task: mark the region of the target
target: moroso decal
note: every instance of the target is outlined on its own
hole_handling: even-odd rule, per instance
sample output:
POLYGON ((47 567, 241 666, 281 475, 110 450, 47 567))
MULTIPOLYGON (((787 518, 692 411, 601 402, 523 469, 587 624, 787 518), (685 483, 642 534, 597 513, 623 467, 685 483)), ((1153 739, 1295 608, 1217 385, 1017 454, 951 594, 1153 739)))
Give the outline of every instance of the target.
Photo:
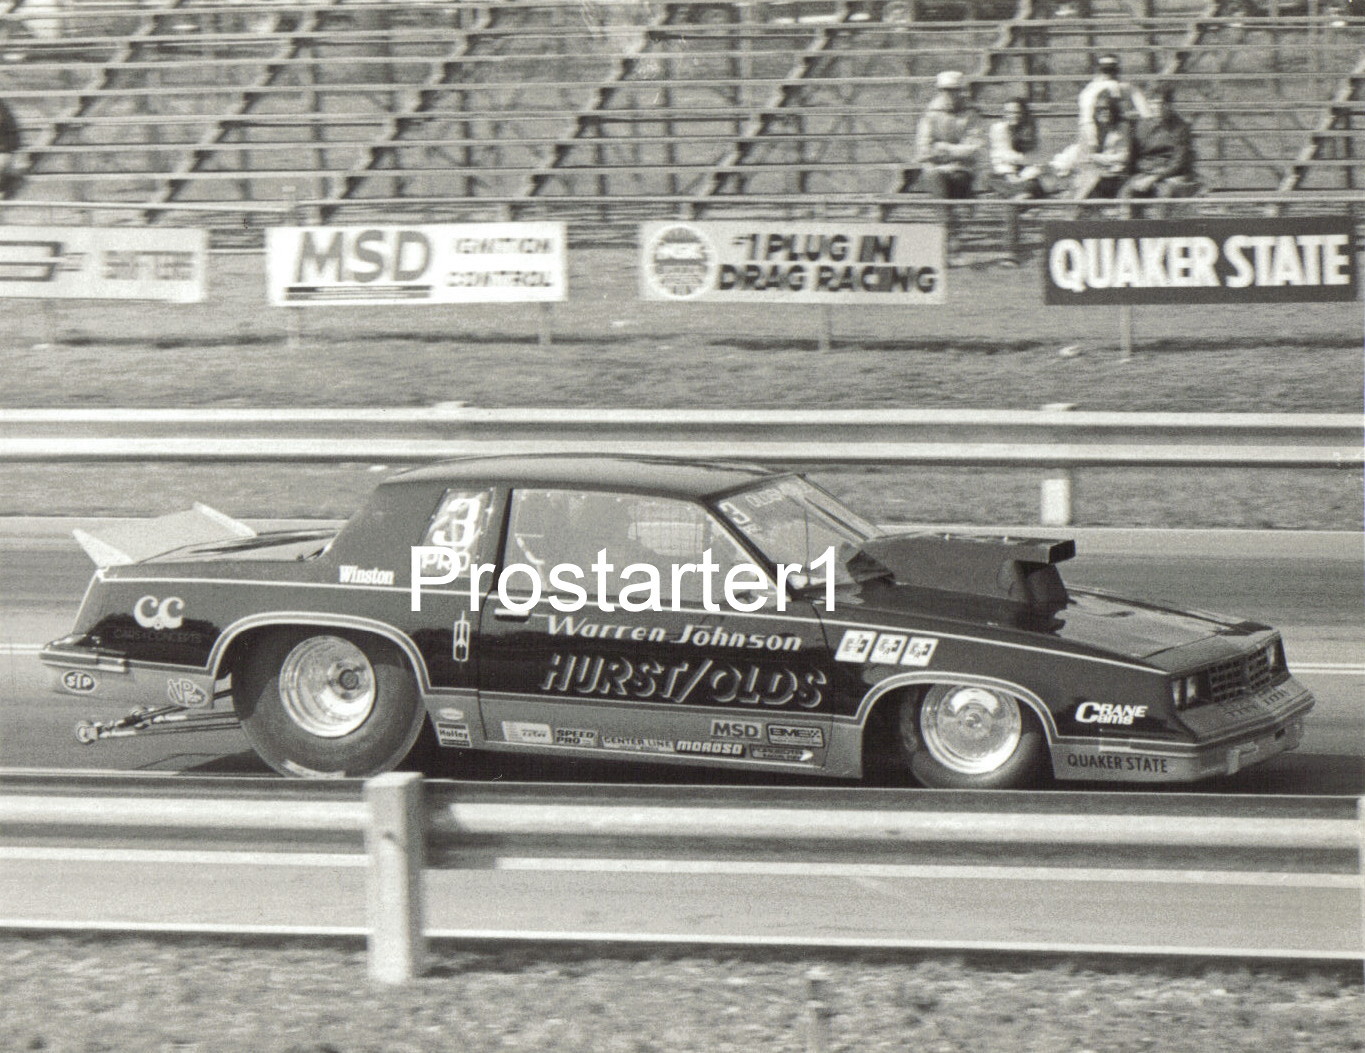
POLYGON ((744 757, 746 747, 743 743, 735 742, 718 742, 699 740, 680 740, 675 744, 676 752, 683 753, 709 755, 729 757, 744 757))

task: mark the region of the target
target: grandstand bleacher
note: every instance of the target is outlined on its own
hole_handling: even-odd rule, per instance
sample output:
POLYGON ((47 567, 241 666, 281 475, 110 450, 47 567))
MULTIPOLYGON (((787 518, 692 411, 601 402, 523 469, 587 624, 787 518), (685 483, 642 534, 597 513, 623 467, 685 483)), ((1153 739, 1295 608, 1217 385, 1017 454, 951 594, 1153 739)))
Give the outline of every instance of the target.
POLYGON ((511 215, 557 204, 618 202, 641 215, 690 214, 710 201, 809 196, 824 207, 913 189, 913 131, 939 69, 961 68, 971 76, 976 104, 990 117, 1015 93, 1033 99, 1047 151, 1061 150, 1075 135, 1075 99, 1099 51, 1115 52, 1136 82, 1174 81, 1197 136, 1200 176, 1210 194, 1352 192, 1365 185, 1365 20, 1320 12, 1249 16, 1242 0, 1093 0, 1067 9, 1052 0, 780 0, 426 0, 411 2, 165 0, 139 4, 91 0, 0 0, 0 94, 18 114, 23 134, 21 202, 141 202, 150 221, 174 215, 177 205, 307 202, 310 218, 332 219, 360 208, 444 200, 444 215, 511 215))

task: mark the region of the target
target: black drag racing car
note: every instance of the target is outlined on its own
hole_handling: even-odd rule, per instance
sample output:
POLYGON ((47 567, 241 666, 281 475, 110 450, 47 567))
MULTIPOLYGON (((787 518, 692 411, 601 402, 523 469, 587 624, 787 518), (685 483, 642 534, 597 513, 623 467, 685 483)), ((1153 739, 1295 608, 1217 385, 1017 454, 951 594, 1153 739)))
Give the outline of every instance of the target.
POLYGON ((1075 552, 1072 541, 882 532, 804 477, 743 466, 638 458, 486 457, 439 464, 394 475, 342 528, 260 534, 208 508, 148 522, 130 536, 78 536, 99 565, 72 632, 41 651, 58 691, 140 706, 124 719, 77 729, 83 741, 236 717, 260 756, 279 772, 303 776, 368 776, 400 765, 419 741, 446 747, 857 777, 890 770, 932 787, 1016 787, 1052 774, 1061 779, 1177 782, 1230 773, 1296 746, 1313 696, 1290 676, 1279 634, 1264 625, 1066 588, 1057 566, 1075 552))

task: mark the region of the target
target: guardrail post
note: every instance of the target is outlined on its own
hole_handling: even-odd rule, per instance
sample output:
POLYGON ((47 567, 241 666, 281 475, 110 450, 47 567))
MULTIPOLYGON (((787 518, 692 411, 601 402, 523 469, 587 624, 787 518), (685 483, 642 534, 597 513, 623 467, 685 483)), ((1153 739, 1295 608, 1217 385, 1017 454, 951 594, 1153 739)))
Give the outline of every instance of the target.
MULTIPOLYGON (((1040 524, 1044 526, 1070 526, 1073 518, 1072 496, 1074 473, 1070 467, 1059 465, 1050 469, 1049 474, 1041 483, 1040 524)), ((1049 403, 1041 408, 1046 412, 1065 412, 1075 408, 1073 403, 1049 403)))
POLYGON ((388 984, 407 982, 425 970, 425 946, 422 885, 425 856, 425 840, 422 777, 416 773, 388 773, 366 780, 364 794, 368 814, 365 835, 369 864, 367 871, 368 967, 371 980, 388 984))
POLYGON ((1365 795, 1357 800, 1357 831, 1359 841, 1358 845, 1361 894, 1361 929, 1362 949, 1365 953, 1365 795))
POLYGON ((831 1014, 828 992, 828 972, 816 966, 806 973, 806 1053, 826 1053, 829 1048, 828 1021, 831 1014))

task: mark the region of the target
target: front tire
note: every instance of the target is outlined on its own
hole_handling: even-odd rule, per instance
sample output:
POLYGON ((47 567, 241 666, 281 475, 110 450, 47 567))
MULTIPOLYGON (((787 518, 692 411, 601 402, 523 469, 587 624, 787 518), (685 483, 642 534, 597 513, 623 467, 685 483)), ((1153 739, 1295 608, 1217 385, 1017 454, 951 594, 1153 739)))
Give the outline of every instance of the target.
POLYGON ((408 756, 427 721, 413 673, 398 647, 383 639, 361 634, 300 629, 272 631, 255 644, 234 674, 234 702, 247 740, 266 763, 282 774, 306 777, 367 777, 394 769, 408 756))
POLYGON ((1045 734, 1031 710, 1016 697, 1001 690, 965 684, 934 684, 922 697, 903 701, 897 720, 897 742, 903 762, 915 779, 926 787, 948 789, 1002 789, 1029 786, 1042 776, 1046 754, 1045 734))

